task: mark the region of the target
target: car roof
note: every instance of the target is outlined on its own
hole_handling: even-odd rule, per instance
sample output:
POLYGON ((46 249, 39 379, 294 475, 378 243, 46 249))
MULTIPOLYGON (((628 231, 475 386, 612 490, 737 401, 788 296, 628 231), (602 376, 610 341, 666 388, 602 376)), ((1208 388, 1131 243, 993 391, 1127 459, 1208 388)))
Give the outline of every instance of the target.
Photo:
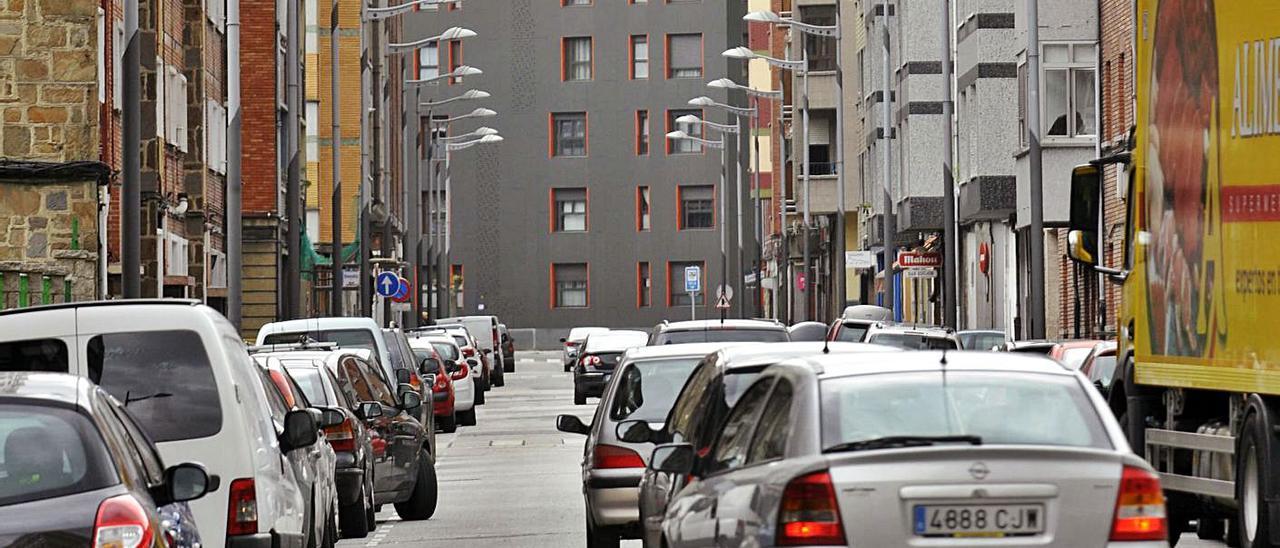
POLYGON ((883 321, 893 318, 893 312, 889 309, 884 307, 873 305, 855 305, 845 308, 841 316, 841 320, 848 321, 852 320, 875 321, 883 321))
POLYGON ((934 326, 883 322, 875 325, 875 334, 888 332, 893 333, 902 333, 921 334, 926 336, 941 337, 950 337, 956 334, 948 328, 934 326))
POLYGON ((636 361, 667 358, 704 356, 730 346, 757 344, 749 342, 741 343, 696 343, 638 347, 628 351, 626 358, 632 361, 636 361))
POLYGON ((87 379, 73 374, 17 371, 18 372, 0 372, 0 398, 11 398, 52 402, 85 408, 88 400, 87 395, 95 386, 87 379))
POLYGON ((825 350, 839 354, 869 352, 878 353, 882 352, 889 353, 902 352, 892 347, 862 343, 840 342, 805 341, 803 342, 782 342, 778 343, 738 345, 726 347, 719 350, 720 362, 725 369, 731 369, 764 365, 781 362, 798 356, 811 355, 822 355, 825 350))
POLYGON ((991 371, 1009 373, 1034 373, 1072 377, 1075 373, 1059 363, 1044 357, 975 351, 913 351, 886 356, 873 353, 857 354, 814 355, 798 357, 787 362, 812 367, 820 378, 834 378, 898 372, 963 371, 991 371))
POLYGON ((184 299, 118 299, 116 300, 81 301, 36 306, 4 310, 0 310, 0 316, 4 316, 63 309, 74 309, 96 307, 122 307, 144 305, 162 305, 196 307, 202 304, 200 300, 184 299))
POLYGON ((571 337, 585 334, 609 331, 611 329, 604 327, 574 327, 569 330, 569 336, 571 337))
POLYGON ((619 332, 615 331, 610 331, 593 334, 587 338, 584 347, 584 352, 623 351, 647 344, 648 334, 636 331, 619 332))
POLYGON ((1068 341, 1064 341, 1057 343, 1065 349, 1084 348, 1092 348, 1105 341, 1093 340, 1072 340, 1068 341))
POLYGON ((252 354, 255 357, 259 357, 267 359, 275 359, 283 361, 315 361, 322 362, 326 360, 335 353, 340 351, 336 349, 334 350, 291 350, 269 351, 259 352, 252 354))
POLYGON ((701 330, 705 331, 721 329, 741 329, 746 328, 785 331, 787 327, 779 322, 768 320, 734 319, 720 320, 691 320, 666 323, 659 326, 660 330, 664 332, 671 331, 696 331, 701 330))
POLYGON ((380 331, 377 324, 372 318, 362 317, 326 317, 324 318, 317 318, 290 320, 268 323, 261 328, 260 332, 270 334, 285 332, 359 328, 364 329, 369 328, 380 331))
POLYGON ((1002 336, 1007 335, 1004 331, 992 329, 976 329, 972 330, 964 330, 956 331, 957 335, 978 334, 994 334, 1002 336))

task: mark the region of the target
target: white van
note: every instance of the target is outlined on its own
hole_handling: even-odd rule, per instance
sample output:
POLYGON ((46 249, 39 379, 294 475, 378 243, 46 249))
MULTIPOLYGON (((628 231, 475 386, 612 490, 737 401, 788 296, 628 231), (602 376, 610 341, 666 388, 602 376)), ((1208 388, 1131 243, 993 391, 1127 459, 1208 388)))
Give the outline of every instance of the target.
POLYGON ((306 500, 290 469, 282 464, 282 454, 317 443, 318 424, 310 411, 294 411, 285 416, 282 425, 273 420, 260 375, 238 333, 222 315, 198 302, 182 300, 152 300, 73 303, 0 312, 0 371, 50 371, 72 373, 89 378, 121 401, 152 438, 166 462, 198 461, 206 467, 212 480, 209 494, 189 503, 205 546, 302 547, 307 543, 306 500))

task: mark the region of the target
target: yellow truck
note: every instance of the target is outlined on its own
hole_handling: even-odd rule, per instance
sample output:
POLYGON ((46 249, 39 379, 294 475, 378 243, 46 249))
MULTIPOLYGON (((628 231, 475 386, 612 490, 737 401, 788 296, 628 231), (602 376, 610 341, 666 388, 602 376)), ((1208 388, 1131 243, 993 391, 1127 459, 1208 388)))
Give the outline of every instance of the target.
POLYGON ((1131 445, 1160 472, 1167 497, 1172 537, 1196 521, 1201 536, 1222 538, 1224 527, 1246 547, 1280 545, 1280 0, 1136 0, 1136 117, 1128 153, 1119 156, 1127 165, 1121 191, 1126 211, 1122 264, 1098 264, 1105 245, 1099 211, 1110 197, 1103 194, 1099 174, 1101 161, 1076 168, 1072 178, 1072 210, 1068 252, 1073 259, 1093 266, 1124 287, 1118 318, 1118 374, 1107 400, 1126 427, 1131 445))

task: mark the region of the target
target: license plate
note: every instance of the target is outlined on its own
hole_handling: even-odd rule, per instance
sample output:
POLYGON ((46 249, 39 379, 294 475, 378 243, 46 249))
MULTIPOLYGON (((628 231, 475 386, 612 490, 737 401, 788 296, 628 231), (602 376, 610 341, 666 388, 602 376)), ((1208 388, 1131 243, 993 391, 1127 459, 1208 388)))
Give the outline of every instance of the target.
POLYGON ((987 537, 1020 536, 1036 534, 1044 532, 1044 506, 1036 504, 1017 505, 918 505, 914 507, 913 531, 919 536, 954 537, 987 537))

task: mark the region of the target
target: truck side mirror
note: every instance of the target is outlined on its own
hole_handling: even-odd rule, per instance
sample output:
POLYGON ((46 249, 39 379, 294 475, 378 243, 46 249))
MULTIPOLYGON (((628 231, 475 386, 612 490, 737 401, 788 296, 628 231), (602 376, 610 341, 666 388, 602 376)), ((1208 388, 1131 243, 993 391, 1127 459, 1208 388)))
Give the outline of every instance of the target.
POLYGON ((1068 255, 1074 261, 1091 266, 1100 266, 1099 259, 1096 255, 1099 249, 1099 221, 1101 213, 1101 170, 1095 166, 1087 164, 1075 167, 1072 172, 1071 183, 1071 197, 1068 239, 1068 255))

